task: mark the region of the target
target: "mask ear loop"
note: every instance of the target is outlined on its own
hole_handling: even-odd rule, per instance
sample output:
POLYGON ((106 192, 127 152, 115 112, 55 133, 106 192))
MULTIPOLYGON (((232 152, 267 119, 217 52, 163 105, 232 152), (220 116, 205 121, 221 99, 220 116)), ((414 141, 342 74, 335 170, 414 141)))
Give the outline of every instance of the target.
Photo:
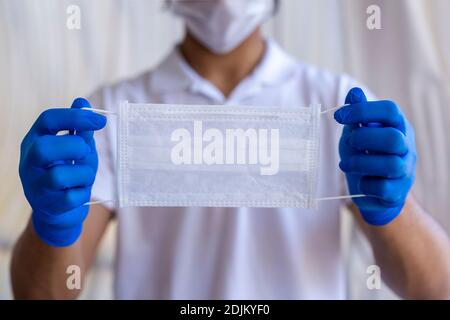
MULTIPOLYGON (((86 110, 94 112, 105 115, 112 115, 117 116, 118 114, 118 113, 110 111, 105 110, 98 107, 94 108, 81 108, 82 110, 86 110)), ((83 205, 87 206, 101 204, 114 202, 118 202, 115 200, 104 200, 102 201, 93 201, 87 202, 83 205)))
POLYGON ((106 115, 116 115, 119 113, 115 112, 109 111, 99 108, 80 108, 83 110, 93 111, 94 112, 106 115))
POLYGON ((349 105, 342 105, 344 106, 340 106, 327 109, 322 111, 321 109, 320 113, 321 115, 324 114, 337 110, 343 107, 347 106, 349 105))
POLYGON ((86 206, 95 205, 107 203, 114 203, 118 201, 115 200, 104 200, 100 201, 94 201, 86 202, 84 205, 86 206))
POLYGON ((366 195, 362 194, 356 194, 358 195, 340 196, 332 197, 328 197, 316 198, 316 201, 324 201, 339 200, 344 199, 361 198, 366 197, 366 195))
MULTIPOLYGON (((361 194, 357 194, 353 195, 348 195, 340 196, 326 197, 316 198, 316 201, 329 201, 347 199, 360 198, 367 197, 367 195, 361 194)), ((350 106, 347 104, 346 105, 335 107, 330 108, 322 111, 321 110, 320 115, 326 114, 330 112, 334 111, 346 106, 350 106)))

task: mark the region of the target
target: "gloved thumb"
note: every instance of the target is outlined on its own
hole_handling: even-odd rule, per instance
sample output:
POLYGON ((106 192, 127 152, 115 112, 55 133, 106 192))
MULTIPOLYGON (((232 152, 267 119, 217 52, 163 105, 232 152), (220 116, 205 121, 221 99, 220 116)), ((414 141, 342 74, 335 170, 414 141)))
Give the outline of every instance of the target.
POLYGON ((345 104, 356 104, 360 103, 367 102, 367 99, 365 94, 361 88, 357 87, 355 87, 350 90, 345 100, 345 104))
MULTIPOLYGON (((93 138, 94 134, 94 132, 93 131, 89 131, 79 132, 70 131, 69 130, 70 134, 75 134, 83 138, 88 145, 94 150, 95 150, 95 142, 93 138)), ((72 109, 91 108, 90 102, 87 99, 83 98, 76 98, 73 102, 71 107, 72 109)), ((77 163, 88 163, 91 161, 90 157, 86 157, 88 158, 84 160, 78 160, 77 163)), ((104 120, 106 124, 106 117, 104 120)))
POLYGON ((88 100, 84 98, 76 98, 73 102, 71 108, 79 108, 77 109, 84 108, 91 108, 91 106, 88 100))
MULTIPOLYGON (((76 98, 73 102, 71 106, 71 109, 91 108, 89 101, 83 98, 76 98)), ((69 130, 70 135, 76 133, 72 130, 69 130)), ((89 138, 90 135, 89 134, 87 138, 89 138)))
MULTIPOLYGON (((76 98, 73 102, 71 108, 72 109, 92 108, 90 103, 87 99, 83 98, 76 98)), ((94 120, 99 127, 102 128, 106 125, 107 120, 105 116, 97 113, 96 115, 95 113, 95 118, 94 120)))

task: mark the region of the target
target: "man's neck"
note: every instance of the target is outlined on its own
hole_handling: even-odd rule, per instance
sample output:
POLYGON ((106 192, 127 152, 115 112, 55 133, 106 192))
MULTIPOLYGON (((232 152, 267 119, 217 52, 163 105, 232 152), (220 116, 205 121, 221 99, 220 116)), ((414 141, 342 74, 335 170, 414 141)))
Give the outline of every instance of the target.
POLYGON ((180 46, 181 53, 189 65, 200 75, 205 79, 209 81, 213 84, 227 97, 240 82, 251 73, 261 60, 265 51, 265 43, 262 37, 259 28, 247 38, 240 46, 229 53, 224 55, 216 55, 206 48, 189 34, 187 34, 180 46))

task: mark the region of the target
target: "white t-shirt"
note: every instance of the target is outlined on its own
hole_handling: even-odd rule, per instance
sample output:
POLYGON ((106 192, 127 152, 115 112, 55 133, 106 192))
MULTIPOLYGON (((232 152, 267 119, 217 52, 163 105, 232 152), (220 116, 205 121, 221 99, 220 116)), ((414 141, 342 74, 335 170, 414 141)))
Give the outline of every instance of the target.
MULTIPOLYGON (((297 209, 217 208, 152 208, 148 207, 117 209, 118 229, 115 276, 115 297, 120 299, 345 299, 345 276, 340 245, 340 221, 339 208, 344 203, 337 201, 321 202, 318 211, 297 209)), ((318 103, 327 108, 343 105, 347 93, 356 83, 346 76, 336 76, 316 68, 299 63, 287 55, 271 40, 267 40, 267 48, 264 58, 252 74, 242 81, 227 99, 220 91, 190 68, 176 48, 155 70, 98 91, 91 97, 91 104, 116 112, 120 100, 144 103, 200 104, 225 104, 255 106, 303 107, 318 103)), ((346 194, 344 175, 339 170, 338 142, 342 127, 336 123, 331 112, 322 116, 318 196, 334 196, 346 194)), ((116 199, 115 169, 116 139, 116 119, 110 118, 106 129, 95 134, 100 164, 92 195, 95 200, 116 199)))

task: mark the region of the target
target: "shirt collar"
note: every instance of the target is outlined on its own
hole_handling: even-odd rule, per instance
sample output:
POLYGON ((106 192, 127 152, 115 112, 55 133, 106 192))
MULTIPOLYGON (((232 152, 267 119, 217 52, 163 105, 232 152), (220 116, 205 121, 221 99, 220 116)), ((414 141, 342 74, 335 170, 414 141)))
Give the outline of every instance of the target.
MULTIPOLYGON (((204 79, 194 70, 190 66, 184 59, 179 51, 177 46, 172 52, 159 66, 152 75, 151 84, 152 89, 159 93, 173 93, 185 90, 197 90, 200 88, 205 88, 210 91, 212 85, 208 81, 204 79)), ((285 81, 294 70, 295 61, 281 49, 275 41, 271 39, 266 39, 266 51, 260 63, 254 70, 243 82, 251 83, 256 86, 267 86, 276 85, 285 81)))
POLYGON ((249 75, 249 79, 263 85, 277 85, 284 81, 294 72, 295 60, 291 57, 273 40, 269 38, 266 41, 266 51, 261 61, 254 71, 249 75))

